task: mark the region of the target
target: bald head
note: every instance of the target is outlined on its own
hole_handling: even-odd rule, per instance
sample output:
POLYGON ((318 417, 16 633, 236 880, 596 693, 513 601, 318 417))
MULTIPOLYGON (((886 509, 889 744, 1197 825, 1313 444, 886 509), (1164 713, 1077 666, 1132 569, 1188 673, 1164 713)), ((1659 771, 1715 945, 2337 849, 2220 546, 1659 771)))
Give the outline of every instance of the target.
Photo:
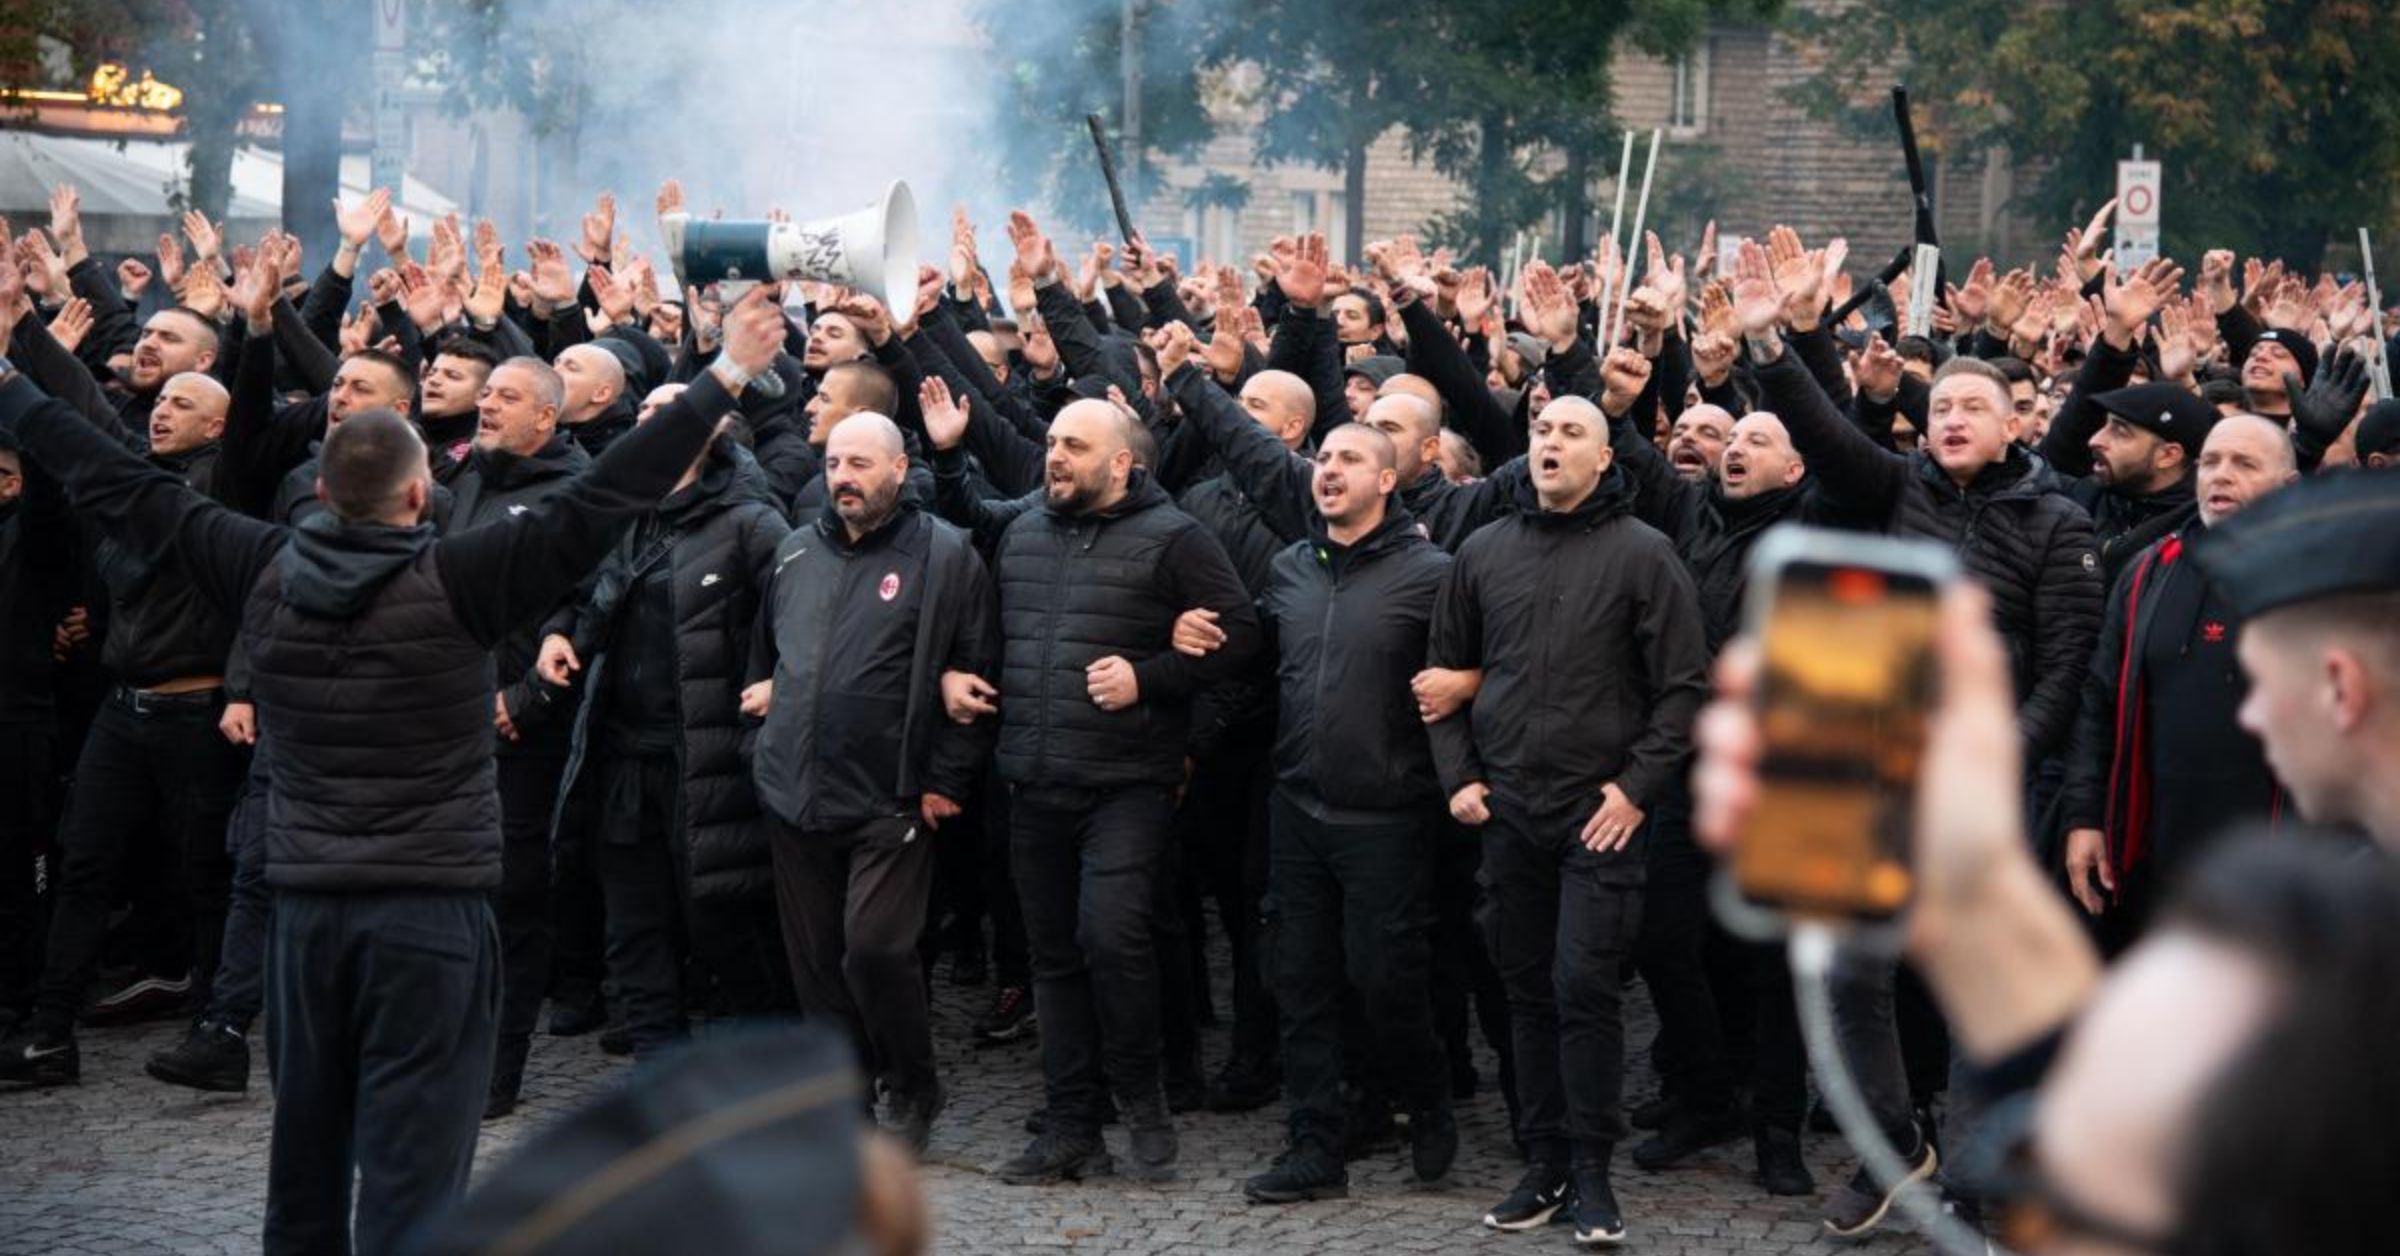
POLYGON ((889 417, 872 412, 861 412, 846 417, 836 425, 828 440, 828 456, 837 456, 840 450, 869 451, 891 459, 905 455, 905 443, 901 431, 889 417))
POLYGON ((231 399, 225 386, 208 373, 194 371, 174 375, 161 387, 152 408, 149 431, 151 452, 160 455, 179 454, 205 445, 221 437, 231 399))
POLYGON ((646 421, 661 408, 671 403, 688 389, 688 384, 670 383, 656 386, 645 396, 637 411, 637 421, 646 421))
POLYGON ((1379 397, 1368 409, 1362 422, 1388 436, 1395 449, 1395 467, 1401 485, 1413 484, 1423 475, 1425 468, 1438 460, 1441 429, 1438 407, 1408 392, 1394 392, 1379 397))
POLYGON ((1434 409, 1438 421, 1443 405, 1439 392, 1430 381, 1421 376, 1403 373, 1392 377, 1381 385, 1377 391, 1378 399, 1399 395, 1415 397, 1434 409))
POLYGON ((1315 395, 1307 382, 1295 374, 1279 370, 1257 372, 1242 388, 1240 400, 1245 410, 1291 449, 1298 449, 1305 441, 1315 413, 1315 395))
POLYGON ((2296 455, 2290 437, 2281 423, 2250 413, 2238 413, 2221 417, 2208 432, 2198 464, 2195 496, 2203 525, 2212 528, 2266 494, 2298 479, 2296 455))
POLYGON ((561 420, 570 424, 586 422, 604 412, 624 393, 627 381, 622 361, 611 351, 589 343, 569 347, 558 354, 555 367, 565 387, 561 420))

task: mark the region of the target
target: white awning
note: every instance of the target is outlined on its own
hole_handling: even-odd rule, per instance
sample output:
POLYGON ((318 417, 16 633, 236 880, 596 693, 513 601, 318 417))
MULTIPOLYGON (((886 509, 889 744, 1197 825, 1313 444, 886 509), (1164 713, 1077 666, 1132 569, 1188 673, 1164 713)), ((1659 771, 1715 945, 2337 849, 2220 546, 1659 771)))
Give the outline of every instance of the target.
MULTIPOLYGON (((63 181, 78 187, 85 215, 165 218, 173 213, 168 196, 187 181, 187 144, 181 142, 70 137, 15 131, 0 133, 0 211, 21 221, 47 214, 49 191, 63 181)), ((245 146, 234 153, 227 219, 270 220, 279 217, 283 160, 280 152, 245 146)), ((434 220, 458 208, 455 202, 411 176, 396 190, 397 210, 410 221, 413 234, 423 235, 434 220)), ((348 154, 341 159, 340 182, 344 201, 360 200, 369 192, 370 161, 365 154, 348 154)))

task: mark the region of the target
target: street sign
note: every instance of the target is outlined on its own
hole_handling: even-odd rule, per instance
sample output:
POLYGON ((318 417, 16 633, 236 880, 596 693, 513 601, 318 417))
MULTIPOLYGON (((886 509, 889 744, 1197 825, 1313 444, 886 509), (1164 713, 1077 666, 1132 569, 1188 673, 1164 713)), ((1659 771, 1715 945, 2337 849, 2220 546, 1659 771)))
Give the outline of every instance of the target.
POLYGON ((2117 208, 2115 218, 2115 261, 2121 271, 2155 259, 2159 250, 2160 199, 2163 176, 2160 161, 2138 160, 2119 161, 2117 168, 2117 208))
POLYGON ((402 182, 406 160, 406 123, 400 98, 405 74, 407 0, 372 0, 375 29, 373 61, 374 97, 370 167, 371 186, 389 187, 397 198, 403 191, 402 182))

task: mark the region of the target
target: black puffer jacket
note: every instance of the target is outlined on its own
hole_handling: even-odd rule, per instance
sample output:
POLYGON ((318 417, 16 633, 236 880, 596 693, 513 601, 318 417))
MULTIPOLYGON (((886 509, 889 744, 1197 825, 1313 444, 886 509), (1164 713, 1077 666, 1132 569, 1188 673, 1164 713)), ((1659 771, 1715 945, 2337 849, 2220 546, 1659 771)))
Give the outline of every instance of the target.
POLYGON ((756 462, 740 446, 719 440, 698 481, 664 499, 654 515, 636 524, 603 562, 582 605, 552 618, 544 632, 569 636, 585 666, 555 829, 562 840, 585 832, 604 791, 589 769, 592 740, 607 718, 609 647, 629 589, 652 565, 665 564, 673 603, 674 675, 682 736, 677 751, 682 842, 677 846, 693 898, 763 897, 771 887, 768 845, 743 748, 746 731, 738 707, 759 607, 778 546, 789 531, 756 462))
POLYGON ((1707 692, 1704 635, 1692 580, 1668 539, 1632 516, 1632 493, 1627 477, 1612 469, 1583 503, 1565 514, 1543 511, 1529 482, 1519 493, 1516 512, 1475 533, 1460 549, 1436 611, 1428 651, 1433 667, 1484 670, 1483 683, 1470 709, 1431 726, 1433 746, 1445 792, 1480 780, 1499 795, 1540 815, 1563 808, 1596 809, 1602 787, 1614 781, 1637 806, 1650 807, 1676 789, 1690 752, 1693 721, 1707 692))
MULTIPOLYGON (((528 513, 592 463, 592 458, 561 428, 537 452, 521 457, 500 449, 477 449, 452 486, 453 504, 444 532, 455 534, 528 513)), ((520 739, 500 741, 499 754, 563 753, 573 708, 572 693, 539 683, 531 671, 539 650, 541 616, 520 625, 498 646, 494 663, 503 682, 502 696, 520 739)))
POLYGON ((1242 674, 1258 648, 1255 608, 1221 547, 1202 525, 1172 506, 1165 493, 1137 468, 1121 501, 1105 510, 1068 515, 1044 506, 1017 517, 1001 540, 996 564, 1004 637, 999 768, 1004 779, 1023 786, 1098 790, 1181 783, 1192 698, 1202 688, 1242 674), (1175 653, 1169 641, 1174 617, 1196 606, 1216 610, 1228 640, 1216 653, 1198 660, 1175 653), (1133 664, 1140 696, 1132 706, 1103 712, 1088 695, 1087 665, 1114 655, 1133 664))
POLYGON ((2024 451, 2015 448, 1961 489, 1925 451, 1902 455, 1875 445, 1838 413, 1794 353, 1757 368, 1764 406, 1782 417, 1819 487, 1843 510, 1881 519, 1882 529, 1896 536, 1931 539, 1954 549, 1966 570, 1987 585, 1993 595, 1996 624, 2008 645, 2019 704, 2019 726, 2029 763, 2037 763, 2062 748, 2077 711, 2083 675, 2101 619, 2103 591, 2089 517, 2067 497, 2043 490, 2024 451))
POLYGON ((1262 617, 1278 643, 1279 717, 1274 753, 1277 782, 1305 807, 1381 815, 1440 803, 1430 741, 1415 706, 1409 680, 1424 667, 1433 607, 1452 562, 1395 502, 1381 527, 1349 547, 1337 546, 1324 534, 1321 519, 1314 538, 1291 545, 1276 557, 1261 605, 1262 617))

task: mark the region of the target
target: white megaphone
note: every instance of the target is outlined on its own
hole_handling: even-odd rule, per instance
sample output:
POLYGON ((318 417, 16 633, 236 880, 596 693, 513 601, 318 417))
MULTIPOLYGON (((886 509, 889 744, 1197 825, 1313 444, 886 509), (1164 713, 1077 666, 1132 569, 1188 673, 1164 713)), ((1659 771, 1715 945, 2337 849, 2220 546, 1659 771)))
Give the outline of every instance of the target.
POLYGON ((877 202, 850 214, 806 223, 693 219, 688 213, 669 214, 661 220, 665 248, 679 283, 688 288, 717 284, 728 305, 753 283, 808 279, 853 288, 874 296, 899 318, 905 318, 916 300, 919 253, 916 214, 911 193, 904 182, 894 182, 877 202))

